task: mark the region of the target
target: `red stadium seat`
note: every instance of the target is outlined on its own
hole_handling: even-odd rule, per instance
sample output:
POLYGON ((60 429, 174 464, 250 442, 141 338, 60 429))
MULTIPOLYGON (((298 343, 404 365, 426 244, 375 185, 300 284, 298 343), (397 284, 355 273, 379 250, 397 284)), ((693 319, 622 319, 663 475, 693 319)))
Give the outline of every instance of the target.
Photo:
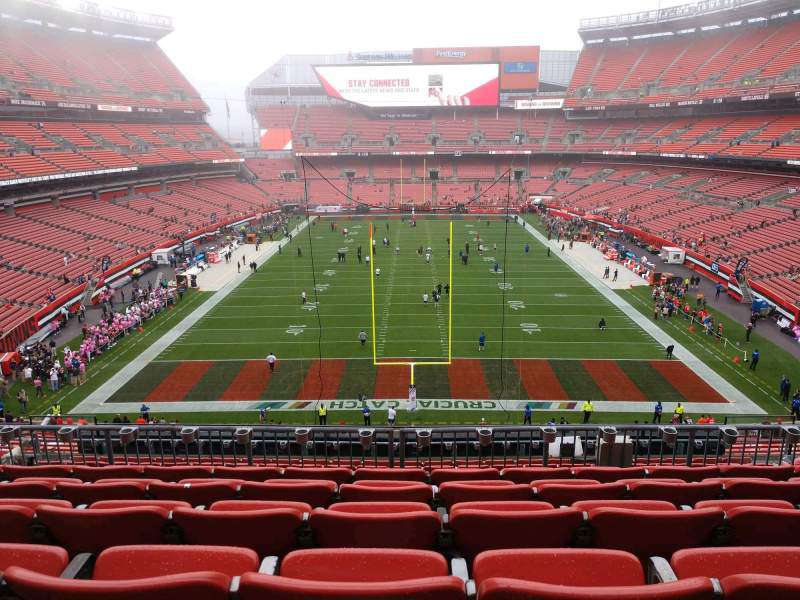
POLYGON ((568 467, 559 467, 555 468, 545 467, 512 467, 503 469, 501 475, 501 479, 510 481, 520 484, 524 484, 543 479, 549 480, 566 479, 573 479, 572 470, 568 467))
POLYGON ((344 484, 339 487, 339 494, 342 500, 346 502, 406 501, 415 502, 430 502, 433 498, 433 491, 430 485, 421 482, 386 480, 361 480, 351 484, 344 484))
POLYGON ((212 468, 209 466, 165 466, 145 465, 143 468, 143 477, 147 478, 158 479, 164 482, 177 482, 183 479, 198 478, 208 478, 212 477, 212 468))
POLYGON ((56 506, 66 508, 72 508, 72 504, 66 500, 45 498, 46 499, 29 499, 0 499, 0 507, 7 506, 21 506, 35 509, 40 506, 56 506))
POLYGON ((722 484, 711 482, 671 483, 643 481, 628 484, 632 498, 639 500, 665 500, 679 506, 684 505, 693 506, 699 501, 718 499, 722 494, 722 484))
POLYGON ((284 501, 260 501, 238 500, 224 500, 215 502, 206 510, 217 511, 244 511, 274 509, 283 508, 301 512, 302 513, 310 513, 312 508, 309 504, 300 502, 284 501))
POLYGON ((451 513, 466 509, 483 510, 498 512, 525 512, 535 510, 549 510, 555 508, 552 504, 540 501, 529 500, 527 501, 474 501, 457 503, 450 507, 451 513))
POLYGON ((731 544, 739 546, 797 546, 800 529, 800 510, 791 509, 753 507, 746 506, 726 510, 727 522, 732 532, 731 544))
POLYGON ((774 466, 770 465, 732 465, 719 465, 720 477, 725 478, 738 478, 742 477, 755 478, 766 478, 777 481, 786 480, 792 477, 795 468, 791 465, 774 466))
POLYGON ((630 600, 648 598, 676 600, 710 600, 715 597, 715 589, 710 578, 696 578, 663 584, 645 585, 644 573, 638 558, 625 552, 607 550, 563 548, 565 549, 503 550, 484 552, 475 559, 473 570, 475 582, 478 587, 478 600, 630 600))
POLYGON ((746 507, 769 508, 794 509, 794 507, 791 503, 783 500, 739 500, 724 499, 720 500, 710 500, 698 502, 694 507, 698 509, 703 508, 718 508, 727 511, 735 508, 746 507))
POLYGON ((467 557, 473 557, 483 551, 507 548, 562 548, 571 545, 579 527, 583 522, 583 514, 579 509, 566 508, 546 510, 539 509, 522 511, 490 510, 469 508, 469 502, 464 507, 457 505, 450 511, 449 526, 453 533, 454 546, 467 557))
POLYGON ((56 494, 75 505, 88 504, 104 500, 140 500, 145 498, 147 485, 143 482, 126 483, 56 484, 56 494))
POLYGON ((110 465, 101 467, 81 466, 76 466, 74 469, 75 475, 84 481, 93 482, 103 479, 136 479, 144 477, 142 466, 126 465, 110 465))
POLYGON ((56 484, 63 483, 83 484, 83 480, 72 477, 21 477, 14 480, 14 483, 18 484, 25 483, 41 483, 50 486, 54 488, 56 484))
POLYGON ((589 466, 585 467, 573 467, 573 473, 574 477, 580 479, 593 479, 605 483, 614 482, 623 479, 640 479, 646 477, 647 471, 644 467, 610 467, 589 466))
POLYGON ((0 506, 0 543, 30 543, 32 539, 31 527, 35 513, 34 508, 22 506, 6 505, 8 506, 0 506))
POLYGON ((134 508, 146 506, 153 506, 163 508, 169 511, 175 510, 177 508, 192 508, 190 503, 182 501, 145 499, 143 500, 105 500, 92 503, 88 508, 97 509, 124 508, 134 508))
POLYGON ((146 544, 158 544, 162 542, 162 531, 167 522, 169 513, 167 509, 151 506, 132 508, 100 509, 87 509, 83 510, 44 506, 37 509, 37 518, 47 529, 48 535, 59 545, 63 546, 71 555, 82 552, 97 553, 104 549, 117 545, 146 544))
MULTIPOLYGON (((441 518, 437 513, 430 510, 407 510, 406 503, 397 503, 397 512, 389 512, 386 508, 387 503, 383 503, 382 512, 356 512, 315 508, 308 518, 317 546, 328 548, 335 547, 433 549, 437 543, 437 537, 441 529, 441 518)), ((358 505, 362 503, 350 503, 358 505)))
POLYGON ((385 513, 390 514, 405 512, 416 512, 431 513, 431 508, 428 504, 420 502, 398 501, 385 501, 383 502, 372 502, 368 503, 354 502, 341 502, 331 505, 328 510, 334 512, 356 513, 363 514, 385 513))
POLYGON ((671 511, 678 510, 675 505, 669 502, 656 500, 587 500, 573 503, 571 507, 584 511, 589 511, 600 508, 620 508, 632 510, 666 510, 671 511))
POLYGON ((646 470, 649 478, 674 478, 681 479, 687 482, 697 482, 707 478, 715 477, 719 477, 719 467, 715 466, 709 466, 695 467, 672 465, 664 465, 660 466, 648 466, 646 470))
POLYGON ((246 483, 241 486, 239 493, 242 499, 253 500, 282 500, 304 502, 314 507, 324 507, 330 504, 336 491, 337 485, 334 481, 327 481, 323 480, 311 481, 302 480, 293 481, 269 480, 263 483, 246 483))
POLYGON ((747 574, 743 575, 733 575, 725 578, 720 582, 726 600, 796 600, 800 595, 800 577, 785 577, 770 575, 747 574))
POLYGON ((206 511, 179 508, 172 512, 172 520, 180 528, 183 542, 192 545, 223 545, 250 548, 261 556, 274 555, 281 555, 294 548, 297 540, 297 533, 303 522, 303 512, 289 508, 241 511, 237 510, 222 510, 206 511))
POLYGON ((218 572, 202 572, 141 579, 130 579, 118 581, 97 581, 77 579, 65 579, 43 575, 18 567, 11 567, 3 574, 9 588, 23 600, 107 600, 111 597, 115 600, 138 600, 145 598, 156 600, 229 600, 230 577, 218 572))
POLYGON ((489 579, 498 577, 551 584, 590 587, 601 585, 614 586, 629 586, 644 585, 645 575, 641 562, 630 553, 614 550, 586 549, 569 548, 543 549, 533 549, 495 550, 483 552, 475 558, 472 571, 475 584, 479 586, 489 579))
POLYGON ((12 480, 24 477, 38 477, 69 478, 73 476, 73 467, 69 465, 62 465, 55 464, 51 465, 22 466, 14 465, 4 465, 2 470, 4 478, 12 480))
POLYGON ((796 576, 800 571, 800 547, 790 547, 766 546, 762 547, 699 548, 680 550, 673 554, 670 563, 675 574, 681 579, 699 576, 712 577, 718 579, 740 574, 756 574, 786 576, 796 576))
POLYGON ((536 499, 542 500, 557 506, 568 506, 576 502, 584 500, 613 500, 622 499, 627 491, 627 486, 622 483, 613 482, 611 483, 603 483, 584 486, 565 485, 554 483, 539 485, 535 482, 533 488, 536 499))
POLYGON ((7 567, 18 566, 39 573, 56 577, 61 575, 69 562, 68 553, 62 548, 51 546, 32 544, 1 543, 0 548, 0 578, 7 567))
POLYGON ((420 468, 359 468, 355 470, 354 481, 373 480, 393 480, 422 482, 424 483, 428 481, 428 474, 424 469, 420 468))
POLYGON ((464 581, 454 576, 431 577, 419 579, 403 579, 398 581, 362 582, 342 582, 312 581, 290 578, 248 573, 241 577, 238 594, 239 600, 328 600, 399 600, 466 600, 464 581))
POLYGON ((759 481, 743 479, 742 480, 734 481, 725 486, 726 496, 732 499, 767 499, 784 500, 789 502, 794 505, 800 504, 800 482, 796 483, 784 481, 759 481))
POLYGON ((289 479, 304 479, 333 481, 340 485, 344 483, 350 483, 353 478, 352 472, 349 468, 339 467, 289 467, 284 470, 284 478, 289 479))
POLYGON ((336 548, 334 549, 310 549, 293 551, 286 555, 280 563, 280 576, 303 580, 334 582, 370 582, 394 581, 401 577, 405 579, 416 579, 446 576, 450 573, 447 562, 440 553, 424 550, 369 548, 336 548))
POLYGON ((443 482, 439 489, 439 497, 442 503, 448 508, 457 503, 475 501, 523 501, 532 499, 532 490, 528 484, 514 484, 508 481, 491 481, 455 482, 443 482))
POLYGON ((431 471, 431 482, 435 485, 439 486, 443 483, 449 481, 470 481, 481 480, 486 481, 499 479, 499 470, 494 468, 436 468, 431 471))
POLYGON ((19 483, 13 482, 12 483, 0 485, 0 499, 13 498, 27 498, 31 499, 42 498, 48 498, 52 496, 55 484, 40 482, 23 482, 19 483))
POLYGON ((244 573, 259 570, 259 556, 252 550, 238 547, 216 546, 133 545, 114 547, 105 550, 97 557, 92 576, 92 580, 116 580, 133 579, 209 571, 222 573, 230 577, 240 576, 244 573))
POLYGON ((651 556, 660 556, 668 559, 676 550, 712 544, 725 519, 725 513, 717 509, 697 509, 690 511, 648 511, 611 508, 602 508, 589 511, 589 523, 593 532, 593 545, 598 548, 617 549, 632 553, 644 560, 651 556))
POLYGON ((268 479, 278 478, 282 475, 282 470, 276 467, 266 467, 243 466, 239 467, 214 467, 213 474, 216 479, 236 479, 255 482, 262 482, 268 479))
POLYGON ((227 481, 191 484, 169 483, 153 483, 148 488, 148 493, 156 500, 175 500, 188 502, 194 506, 209 505, 217 501, 237 498, 238 486, 235 482, 227 481))

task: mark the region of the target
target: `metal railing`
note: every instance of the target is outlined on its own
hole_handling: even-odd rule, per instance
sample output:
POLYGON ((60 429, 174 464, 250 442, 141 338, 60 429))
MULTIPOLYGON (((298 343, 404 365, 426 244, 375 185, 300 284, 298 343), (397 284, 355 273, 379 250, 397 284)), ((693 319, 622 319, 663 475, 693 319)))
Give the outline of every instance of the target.
POLYGON ((800 428, 794 425, 642 425, 600 426, 596 425, 396 428, 250 426, 110 425, 54 426, 17 424, 0 428, 0 455, 4 463, 37 465, 60 464, 88 465, 123 464, 240 466, 251 465, 371 467, 446 467, 577 466, 586 465, 633 466, 659 465, 766 464, 795 463, 800 428))

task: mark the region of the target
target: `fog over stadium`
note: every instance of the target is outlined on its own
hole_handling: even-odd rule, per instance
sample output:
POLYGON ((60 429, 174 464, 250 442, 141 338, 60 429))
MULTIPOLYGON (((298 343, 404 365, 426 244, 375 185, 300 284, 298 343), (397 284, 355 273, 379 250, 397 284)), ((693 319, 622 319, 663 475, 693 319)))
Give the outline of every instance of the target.
POLYGON ((588 0, 565 0, 558 3, 511 0, 493 4, 492 10, 478 11, 469 4, 447 0, 433 2, 409 0, 396 10, 383 3, 348 0, 332 3, 313 0, 305 4, 300 15, 294 3, 255 2, 248 0, 229 0, 223 7, 210 3, 185 0, 102 0, 97 4, 172 16, 176 30, 158 43, 198 89, 211 109, 209 123, 224 136, 226 132, 225 98, 229 99, 231 114, 231 138, 252 141, 251 121, 244 104, 244 89, 248 82, 285 54, 323 54, 423 47, 456 46, 538 45, 547 50, 580 50, 581 43, 577 33, 579 19, 652 9, 685 3, 681 0, 609 0, 601 3, 588 0))

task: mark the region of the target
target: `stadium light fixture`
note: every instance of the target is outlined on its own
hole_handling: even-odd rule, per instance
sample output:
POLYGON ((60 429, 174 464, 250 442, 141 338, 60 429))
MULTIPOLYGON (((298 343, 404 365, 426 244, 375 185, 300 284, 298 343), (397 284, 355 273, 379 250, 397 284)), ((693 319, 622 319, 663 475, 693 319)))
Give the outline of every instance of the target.
POLYGON ((18 437, 18 433, 20 428, 17 426, 5 426, 0 429, 0 440, 6 444, 10 444, 14 439, 18 437))
POLYGON ((616 428, 612 426, 604 426, 600 428, 600 436, 603 442, 608 444, 612 444, 616 441, 617 432, 616 428))
POLYGON ((721 426, 719 429, 721 439, 727 446, 731 446, 735 443, 739 436, 739 432, 735 427, 731 426, 721 426))
POLYGON ((119 430, 119 436, 121 444, 126 446, 133 442, 137 440, 139 431, 138 427, 128 426, 130 427, 124 427, 119 430))
POLYGON ((678 434, 677 429, 673 426, 664 426, 660 428, 661 439, 663 443, 670 447, 674 446, 677 440, 677 436, 678 434))
POLYGON ((198 435, 198 427, 194 426, 195 427, 183 427, 180 431, 180 437, 183 443, 187 445, 197 441, 198 435))
POLYGON ((74 437, 75 432, 78 428, 75 426, 64 426, 59 428, 56 435, 59 442, 67 443, 71 443, 74 437))
POLYGON ((797 444, 800 440, 800 427, 793 425, 787 425, 782 428, 783 430, 785 443, 788 445, 793 445, 797 444))
POLYGON ((481 427, 482 428, 477 428, 477 432, 479 443, 481 447, 487 447, 491 445, 493 440, 493 431, 491 428, 481 427))
POLYGON ((373 429, 359 429, 358 432, 359 440, 362 447, 365 450, 369 449, 373 442, 375 430, 373 429))
POLYGON ((415 431, 416 435, 418 449, 419 448, 429 447, 431 445, 432 435, 432 429, 420 429, 415 431))
POLYGON ((294 433, 295 440, 297 444, 302 446, 308 443, 309 441, 311 430, 310 428, 303 427, 301 428, 295 428, 294 433))
POLYGON ((541 427, 542 441, 547 444, 550 444, 555 442, 557 438, 557 428, 550 426, 541 427))
POLYGON ((234 439, 236 444, 243 445, 249 445, 251 441, 253 432, 252 428, 244 427, 239 427, 234 432, 234 439))

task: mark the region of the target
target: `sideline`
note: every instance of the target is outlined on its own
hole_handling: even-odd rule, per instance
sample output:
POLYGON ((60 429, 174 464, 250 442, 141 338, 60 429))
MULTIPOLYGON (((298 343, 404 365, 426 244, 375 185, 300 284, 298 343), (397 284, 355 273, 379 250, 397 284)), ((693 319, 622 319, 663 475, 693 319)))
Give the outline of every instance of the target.
MULTIPOLYGON (((91 414, 107 412, 108 408, 105 404, 106 400, 110 398, 173 343, 177 340, 218 304, 223 300, 251 275, 248 269, 243 272, 237 274, 202 304, 125 366, 75 407, 70 411, 77 414, 91 414)), ((279 244, 284 245, 284 240, 273 242, 267 242, 271 247, 256 260, 259 267, 277 253, 279 244)), ((292 236, 296 237, 307 225, 317 218, 312 216, 308 221, 302 221, 292 232, 292 236)), ((134 412, 140 408, 137 404, 134 412)))
MULTIPOLYGON (((560 244, 551 239, 549 243, 544 235, 523 219, 522 227, 544 246, 550 248, 552 253, 576 272, 612 304, 638 325, 664 348, 670 344, 674 345, 674 355, 728 401, 728 405, 715 404, 716 408, 704 409, 705 404, 686 404, 695 412, 711 412, 729 414, 744 414, 755 415, 766 414, 766 412, 734 386, 714 371, 685 347, 655 324, 618 294, 605 285, 570 255, 568 249, 561 253, 560 244)), ((622 410, 609 407, 610 402, 596 403, 595 411, 622 410)), ((575 242, 580 245, 585 242, 575 242)))

